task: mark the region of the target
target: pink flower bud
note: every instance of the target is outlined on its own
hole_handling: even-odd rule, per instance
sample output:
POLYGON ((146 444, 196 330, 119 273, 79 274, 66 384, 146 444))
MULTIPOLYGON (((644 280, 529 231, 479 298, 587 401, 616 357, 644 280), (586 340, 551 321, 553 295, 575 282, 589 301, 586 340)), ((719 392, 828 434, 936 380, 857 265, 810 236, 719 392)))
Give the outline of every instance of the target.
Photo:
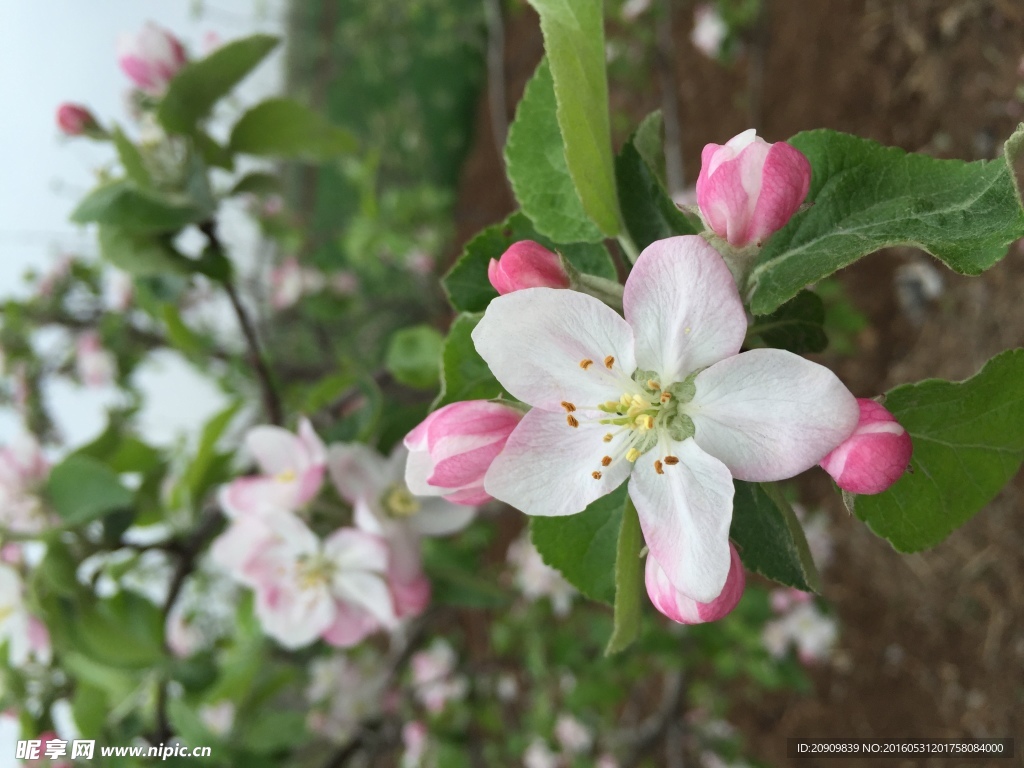
POLYGON ((498 260, 491 259, 488 268, 488 277, 493 287, 502 295, 526 288, 538 287, 569 288, 569 277, 561 263, 559 256, 536 242, 528 240, 513 243, 498 260))
POLYGON ((82 105, 70 103, 63 103, 58 108, 56 116, 57 125, 62 133, 68 136, 82 136, 90 130, 98 127, 98 123, 89 109, 82 105))
POLYGON ((517 409, 500 403, 478 400, 451 404, 431 414, 405 438, 404 443, 410 452, 406 470, 406 484, 415 495, 439 495, 453 503, 475 507, 492 499, 483 489, 484 475, 524 415, 517 409))
POLYGON ((187 61, 187 56, 181 43, 172 33, 148 21, 136 35, 123 35, 118 42, 118 63, 122 70, 140 90, 155 96, 162 94, 168 84, 187 61))
POLYGON ((858 398, 861 415, 853 434, 820 461, 820 466, 831 475, 840 488, 855 494, 876 494, 886 490, 901 477, 909 465, 913 448, 910 436, 889 411, 873 400, 858 398))
POLYGON ((686 624, 697 624, 719 620, 729 614, 740 601, 745 587, 745 575, 737 550, 730 542, 731 564, 725 586, 719 596, 709 603, 700 603, 687 596, 673 585, 665 572, 653 557, 648 555, 645 575, 646 587, 650 598, 655 607, 666 616, 676 622, 686 624))
POLYGON ((770 144, 757 136, 754 129, 750 129, 729 140, 725 145, 709 144, 703 148, 701 169, 696 186, 699 210, 706 226, 733 246, 761 245, 766 238, 783 227, 802 204, 809 190, 811 171, 809 162, 803 154, 784 142, 770 144))

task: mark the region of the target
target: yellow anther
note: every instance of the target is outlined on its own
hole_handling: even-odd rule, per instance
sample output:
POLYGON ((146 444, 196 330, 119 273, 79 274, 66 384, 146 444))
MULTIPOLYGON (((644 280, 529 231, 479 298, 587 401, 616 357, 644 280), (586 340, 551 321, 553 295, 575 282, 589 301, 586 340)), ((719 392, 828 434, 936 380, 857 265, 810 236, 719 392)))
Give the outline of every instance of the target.
POLYGON ((631 405, 632 399, 630 395, 625 392, 620 398, 619 404, 627 408, 631 405))
POLYGON ((394 485, 387 490, 383 498, 383 505, 390 516, 396 518, 410 518, 420 511, 420 502, 404 486, 394 485))
POLYGON ((589 359, 583 359, 579 364, 580 367, 585 370, 589 368, 593 364, 593 360, 589 359))
POLYGON ((635 462, 639 458, 641 454, 636 448, 632 448, 627 452, 626 457, 627 461, 631 462, 635 462))
POLYGON ((614 436, 610 433, 606 433, 602 438, 603 442, 607 443, 612 441, 613 437, 614 436))
POLYGON ((295 482, 297 476, 296 472, 292 469, 288 469, 277 474, 275 478, 278 482, 287 483, 295 482))
POLYGON ((579 426, 579 422, 577 418, 571 415, 567 415, 566 420, 569 426, 573 428, 577 428, 579 426))
POLYGON ((634 422, 641 431, 644 431, 652 429, 654 425, 654 420, 652 416, 648 414, 644 414, 637 416, 634 422))
POLYGON ((642 408, 646 407, 650 404, 644 397, 638 394, 634 394, 631 399, 632 405, 642 408))
POLYGON ((660 390, 660 384, 653 379, 649 379, 646 384, 649 389, 656 390, 660 390))
POLYGON ((672 455, 668 455, 664 457, 664 463, 668 465, 675 465, 679 463, 678 457, 672 455))
POLYGON ((609 456, 604 456, 601 461, 602 466, 606 467, 610 465, 613 459, 609 456))
POLYGON ((622 402, 614 401, 607 401, 602 405, 602 410, 609 412, 617 412, 622 402))
POLYGON ((615 361, 614 357, 609 355, 604 358, 604 364, 607 369, 612 369, 615 361))
POLYGON ((685 335, 686 334, 688 334, 691 332, 691 328, 690 327, 686 327, 684 330, 685 335))
POLYGON ((662 463, 660 460, 655 460, 654 465, 657 474, 664 474, 662 463))
POLYGON ((664 390, 660 397, 660 402, 664 403, 668 402, 672 396, 670 392, 664 390))
POLYGON ((571 413, 577 410, 576 409, 575 405, 570 402, 562 401, 561 405, 567 412, 571 413))
POLYGON ((602 473, 599 471, 593 471, 592 474, 593 479, 598 480, 602 479, 602 473))

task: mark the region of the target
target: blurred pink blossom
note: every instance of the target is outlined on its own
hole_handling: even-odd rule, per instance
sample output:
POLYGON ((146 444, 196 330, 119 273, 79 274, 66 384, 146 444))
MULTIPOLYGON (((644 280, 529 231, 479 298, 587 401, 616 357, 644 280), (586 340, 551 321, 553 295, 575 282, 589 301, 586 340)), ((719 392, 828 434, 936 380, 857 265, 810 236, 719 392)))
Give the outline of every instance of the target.
POLYGON ((148 21, 141 30, 134 34, 124 34, 119 38, 117 48, 119 65, 123 71, 139 89, 153 96, 161 95, 175 75, 187 62, 187 55, 180 41, 169 31, 148 21))
POLYGON ((99 334, 95 331, 84 331, 79 335, 76 344, 76 371, 79 379, 86 386, 92 388, 102 388, 112 385, 117 375, 117 366, 116 359, 110 351, 104 348, 99 334))
POLYGON ((436 638, 427 649, 415 653, 410 660, 415 696, 430 714, 437 714, 443 711, 449 701, 458 701, 463 699, 467 692, 468 684, 465 678, 456 674, 457 658, 454 650, 448 642, 441 638, 436 638))

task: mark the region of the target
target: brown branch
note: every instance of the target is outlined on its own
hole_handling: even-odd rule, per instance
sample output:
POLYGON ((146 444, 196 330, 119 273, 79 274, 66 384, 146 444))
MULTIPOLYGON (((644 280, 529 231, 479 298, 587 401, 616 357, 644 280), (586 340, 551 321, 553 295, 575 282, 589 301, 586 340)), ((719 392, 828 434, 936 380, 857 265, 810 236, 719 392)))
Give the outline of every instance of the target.
MULTIPOLYGON (((621 764, 626 768, 636 768, 672 727, 681 727, 681 713, 685 706, 686 695, 685 676, 682 669, 666 677, 662 703, 657 712, 640 724, 628 738, 629 752, 621 764)), ((678 731, 674 735, 681 742, 683 734, 678 731)))
MULTIPOLYGON (((241 301, 232 279, 230 277, 221 282, 234 311, 247 345, 249 361, 255 372, 260 387, 265 414, 272 424, 282 425, 284 420, 283 410, 280 399, 274 385, 272 376, 263 354, 253 322, 241 301)), ((207 237, 210 247, 221 253, 225 252, 217 234, 215 221, 209 220, 198 227, 207 237)))

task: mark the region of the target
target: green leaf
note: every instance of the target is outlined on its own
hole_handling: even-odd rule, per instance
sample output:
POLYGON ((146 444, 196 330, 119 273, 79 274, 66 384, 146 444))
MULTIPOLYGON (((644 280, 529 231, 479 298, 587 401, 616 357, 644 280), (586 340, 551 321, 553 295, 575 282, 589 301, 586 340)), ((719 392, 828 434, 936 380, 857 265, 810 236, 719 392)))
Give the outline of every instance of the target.
POLYGON ((614 628, 604 654, 609 656, 622 651, 635 641, 639 634, 641 623, 641 595, 644 578, 644 562, 640 555, 644 542, 638 516, 632 501, 627 498, 619 535, 615 566, 615 579, 614 628))
POLYGON ((76 648, 97 662, 119 669, 147 669, 160 662, 164 655, 163 642, 163 616, 157 607, 144 598, 132 592, 122 591, 110 599, 100 600, 81 609, 75 624, 75 642, 76 648))
POLYGON ((596 500, 581 513, 562 517, 532 517, 530 521, 531 540, 546 564, 560 572, 573 586, 590 599, 612 605, 615 599, 615 559, 626 500, 626 483, 613 492, 596 500))
POLYGON ((152 184, 149 173, 146 168, 139 150, 125 135, 119 126, 115 126, 112 132, 112 138, 120 160, 127 177, 139 187, 148 187, 152 184))
POLYGON ((642 250, 654 241, 678 235, 697 234, 689 219, 677 208, 659 179, 658 168, 664 165, 661 140, 662 121, 660 112, 654 112, 646 118, 622 148, 615 163, 619 199, 626 228, 638 249, 642 250))
POLYGON ((172 345, 187 356, 193 356, 201 354, 205 349, 204 340, 188 327, 184 322, 177 307, 172 304, 164 304, 161 313, 168 338, 172 345))
POLYGON ((617 281, 617 271, 609 253, 603 245, 587 243, 558 244, 538 232, 522 212, 516 212, 503 222, 484 229, 466 245, 464 252, 442 281, 452 306, 463 312, 483 312, 489 302, 498 295, 490 283, 487 274, 488 265, 491 259, 497 259, 515 242, 522 240, 533 240, 550 249, 560 253, 580 272, 617 281))
POLYGON ((414 388, 425 389, 432 389, 438 386, 440 371, 440 362, 445 338, 434 328, 426 324, 397 330, 389 341, 385 363, 387 370, 401 383, 414 388))
POLYGON ((73 454, 54 467, 47 482, 47 494, 55 512, 69 525, 80 525, 131 505, 133 498, 133 493, 121 485, 116 474, 108 467, 96 459, 86 456, 73 454))
POLYGON ((828 345, 828 338, 823 327, 825 320, 825 307, 819 296, 809 290, 803 290, 771 314, 757 318, 747 331, 748 336, 759 336, 768 346, 801 354, 822 352, 828 345))
POLYGON ((543 59, 527 86, 514 120, 509 129, 505 150, 505 157, 509 180, 522 209, 539 231, 556 240, 567 242, 581 241, 598 242, 604 239, 601 231, 590 219, 577 192, 568 168, 557 118, 554 86, 547 60, 543 59))
POLYGON ((540 16, 547 57, 550 62, 557 102, 557 117, 564 142, 566 162, 585 211, 607 237, 616 237, 621 229, 612 155, 603 17, 603 3, 593 0, 529 0, 540 16))
POLYGON ((117 227, 124 231, 134 233, 151 233, 174 232, 189 224, 201 221, 208 213, 182 195, 167 196, 139 188, 129 181, 124 179, 100 185, 87 194, 71 214, 71 221, 82 224, 95 223, 117 227))
POLYGON ((897 387, 886 394, 885 404, 912 437, 914 450, 909 471, 887 491, 877 495, 854 497, 854 512, 877 534, 887 539, 900 552, 915 552, 935 545, 985 506, 1017 474, 1024 459, 1024 349, 1009 350, 990 360, 975 376, 961 383, 933 379, 897 387))
POLYGON ((1024 123, 1020 123, 1012 136, 1004 143, 1004 157, 1016 190, 1019 202, 1024 206, 1024 123))
POLYGON ((1007 163, 1003 160, 970 162, 934 159, 827 129, 800 133, 788 141, 809 158, 813 171, 809 198, 812 208, 794 216, 789 224, 769 239, 750 275, 753 287, 751 310, 758 315, 769 314, 804 288, 879 248, 909 244, 930 252, 957 273, 977 275, 1004 257, 1011 242, 1024 235, 1024 216, 1007 163))
POLYGON ((736 544, 745 567, 773 581, 805 591, 820 592, 821 587, 820 578, 810 553, 803 530, 792 509, 775 485, 766 483, 751 483, 734 480, 735 495, 730 537, 736 544))
POLYGON ((181 479, 172 491, 171 498, 171 508, 188 504, 197 507, 208 489, 222 480, 219 474, 223 466, 222 459, 227 457, 217 450, 217 445, 241 407, 242 401, 236 401, 210 419, 204 427, 201 433, 195 457, 182 474, 181 479))
POLYGON ((329 159, 356 151, 357 143, 355 137, 345 129, 333 125, 320 115, 296 101, 286 98, 272 98, 255 105, 241 117, 232 129, 230 147, 232 151, 261 156, 269 156, 317 161, 329 159))
POLYGON ((293 710, 268 709, 254 714, 251 718, 242 720, 238 725, 238 743, 245 745, 246 750, 259 754, 264 754, 292 748, 303 744, 308 738, 305 713, 293 710))
POLYGON ((452 324, 445 342, 442 356, 441 389, 432 406, 432 410, 461 400, 492 399, 503 395, 501 387, 482 358, 477 352, 470 335, 480 320, 480 315, 463 314, 456 317, 452 324))
POLYGON ((261 195, 281 193, 281 181, 277 176, 263 172, 254 172, 245 175, 237 181, 230 191, 228 195, 250 194, 261 195))
POLYGON ((101 225, 98 231, 98 241, 101 256, 104 260, 138 278, 157 277, 173 274, 187 274, 193 270, 193 263, 175 250, 169 239, 163 236, 131 232, 115 226, 101 225))
POLYGON ((279 40, 273 36, 258 34, 225 44, 205 58, 186 64, 170 83, 157 111, 157 119, 171 133, 191 133, 198 122, 208 116, 215 104, 226 95, 275 48, 279 40))
POLYGON ((234 170, 234 158, 229 149, 218 142, 205 132, 196 130, 192 135, 194 147, 207 165, 224 169, 230 172, 234 170))

